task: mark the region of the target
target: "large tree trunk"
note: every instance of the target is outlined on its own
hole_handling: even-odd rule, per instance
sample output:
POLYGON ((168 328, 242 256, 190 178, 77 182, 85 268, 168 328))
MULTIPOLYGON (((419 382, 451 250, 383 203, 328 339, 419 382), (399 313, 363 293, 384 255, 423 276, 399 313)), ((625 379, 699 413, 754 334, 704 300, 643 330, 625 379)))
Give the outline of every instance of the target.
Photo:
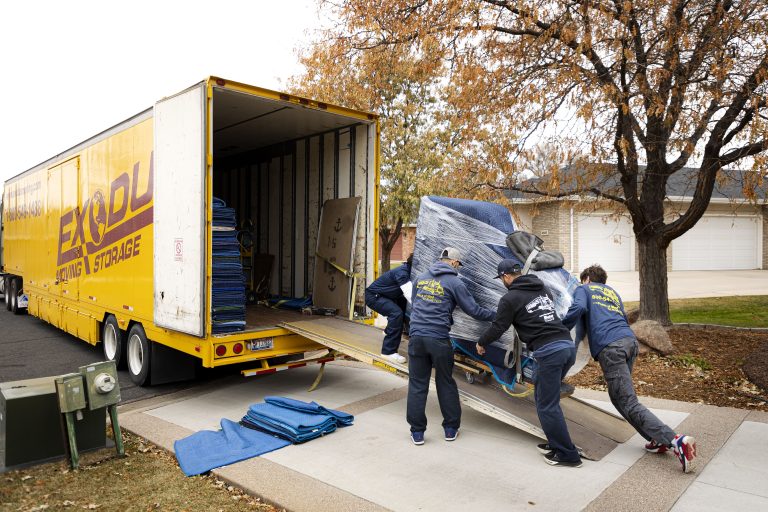
POLYGON ((381 272, 383 273, 389 271, 391 268, 391 254, 392 246, 387 247, 387 245, 382 242, 381 263, 381 272))
POLYGON ((641 319, 658 321, 663 325, 670 325, 667 279, 667 268, 666 247, 657 236, 638 238, 639 258, 640 296, 640 311, 639 315, 641 319))

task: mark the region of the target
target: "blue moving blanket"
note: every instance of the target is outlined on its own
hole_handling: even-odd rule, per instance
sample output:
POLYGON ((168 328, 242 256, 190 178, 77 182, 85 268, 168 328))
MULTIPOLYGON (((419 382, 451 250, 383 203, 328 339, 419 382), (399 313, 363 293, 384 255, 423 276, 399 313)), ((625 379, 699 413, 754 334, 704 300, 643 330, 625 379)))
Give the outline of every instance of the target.
POLYGON ((337 427, 351 425, 354 419, 352 415, 339 411, 329 410, 313 402, 309 403, 286 398, 274 397, 267 397, 264 403, 251 405, 246 415, 240 422, 245 426, 260 430, 289 440, 294 443, 301 443, 335 431, 337 427))
POLYGON ((348 426, 353 424, 354 416, 346 412, 326 408, 313 401, 308 403, 293 399, 282 397, 269 396, 265 398, 265 402, 271 404, 290 409, 315 414, 325 414, 333 416, 339 424, 339 426, 348 426))
POLYGON ((244 427, 237 423, 227 419, 221 419, 221 431, 201 431, 179 440, 174 443, 174 450, 181 469, 188 476, 192 476, 207 472, 212 469, 234 463, 279 449, 292 443, 285 440, 263 432, 244 427))

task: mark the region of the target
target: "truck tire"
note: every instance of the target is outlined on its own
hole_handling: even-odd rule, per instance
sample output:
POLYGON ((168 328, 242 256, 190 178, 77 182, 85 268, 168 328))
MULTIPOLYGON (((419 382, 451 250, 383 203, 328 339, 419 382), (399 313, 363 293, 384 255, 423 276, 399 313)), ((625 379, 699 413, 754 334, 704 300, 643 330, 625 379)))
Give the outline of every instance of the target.
POLYGON ((12 313, 18 315, 20 312, 18 306, 18 298, 19 286, 17 278, 11 278, 10 287, 10 299, 11 305, 10 309, 12 313))
POLYGON ((140 324, 134 324, 128 332, 128 337, 126 355, 128 366, 128 372, 132 382, 138 386, 146 386, 150 385, 149 370, 151 356, 149 342, 143 328, 140 324))
POLYGON ((126 365, 126 344, 125 333, 119 327, 116 318, 112 315, 108 315, 103 325, 102 334, 103 351, 106 360, 114 361, 117 368, 121 370, 125 369, 126 365))
POLYGON ((6 277, 3 277, 4 283, 4 299, 6 308, 9 312, 11 310, 11 306, 10 289, 9 291, 10 285, 10 278, 6 277))

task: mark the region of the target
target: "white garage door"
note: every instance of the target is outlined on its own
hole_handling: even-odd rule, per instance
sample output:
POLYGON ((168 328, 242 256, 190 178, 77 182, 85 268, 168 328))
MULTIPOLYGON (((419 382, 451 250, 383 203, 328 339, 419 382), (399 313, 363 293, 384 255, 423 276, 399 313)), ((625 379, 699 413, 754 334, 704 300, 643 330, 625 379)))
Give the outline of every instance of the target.
POLYGON ((756 217, 716 216, 703 216, 694 227, 672 243, 673 270, 729 270, 758 268, 758 223, 756 217))
POLYGON ((592 215, 579 218, 578 223, 578 271, 582 270, 588 266, 596 263, 601 265, 606 271, 629 271, 634 269, 634 237, 629 219, 622 218, 618 221, 612 220, 604 222, 605 216, 592 215))

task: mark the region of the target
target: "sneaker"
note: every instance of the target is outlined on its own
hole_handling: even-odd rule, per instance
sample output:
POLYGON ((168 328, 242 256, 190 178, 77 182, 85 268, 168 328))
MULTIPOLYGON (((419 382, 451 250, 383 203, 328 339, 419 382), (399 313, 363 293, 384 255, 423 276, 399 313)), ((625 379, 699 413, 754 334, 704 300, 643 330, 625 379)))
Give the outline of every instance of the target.
POLYGON ((459 433, 459 429, 457 428, 446 427, 444 428, 445 440, 448 441, 453 441, 457 438, 459 433))
POLYGON ((673 451, 680 462, 684 473, 688 473, 692 468, 692 462, 696 455, 696 446, 695 439, 691 436, 677 434, 675 437, 672 444, 673 451))
POLYGON ((397 353, 392 353, 394 354, 381 354, 381 357, 390 361, 391 362, 398 364, 402 364, 406 362, 406 358, 403 356, 397 353))
POLYGON ((574 386, 564 382, 561 382, 560 389, 560 398, 565 398, 570 396, 574 394, 575 388, 574 386))
POLYGON ((410 436, 413 443, 413 444, 418 445, 423 445, 424 443, 424 432, 422 431, 420 432, 411 432, 410 436))
MULTIPOLYGON (((553 451, 552 447, 547 443, 537 444, 537 450, 541 453, 545 455, 549 454, 553 451)), ((583 451, 579 448, 577 448, 580 457, 584 457, 583 451)))
POLYGON ((582 466, 582 462, 581 459, 574 461, 567 461, 561 460, 558 454, 554 452, 550 452, 544 456, 547 463, 551 465, 556 466, 570 467, 577 468, 582 466))
POLYGON ((645 444, 645 450, 649 452, 654 453, 663 454, 667 452, 669 448, 667 445, 662 444, 658 444, 655 440, 651 440, 651 441, 645 444))

